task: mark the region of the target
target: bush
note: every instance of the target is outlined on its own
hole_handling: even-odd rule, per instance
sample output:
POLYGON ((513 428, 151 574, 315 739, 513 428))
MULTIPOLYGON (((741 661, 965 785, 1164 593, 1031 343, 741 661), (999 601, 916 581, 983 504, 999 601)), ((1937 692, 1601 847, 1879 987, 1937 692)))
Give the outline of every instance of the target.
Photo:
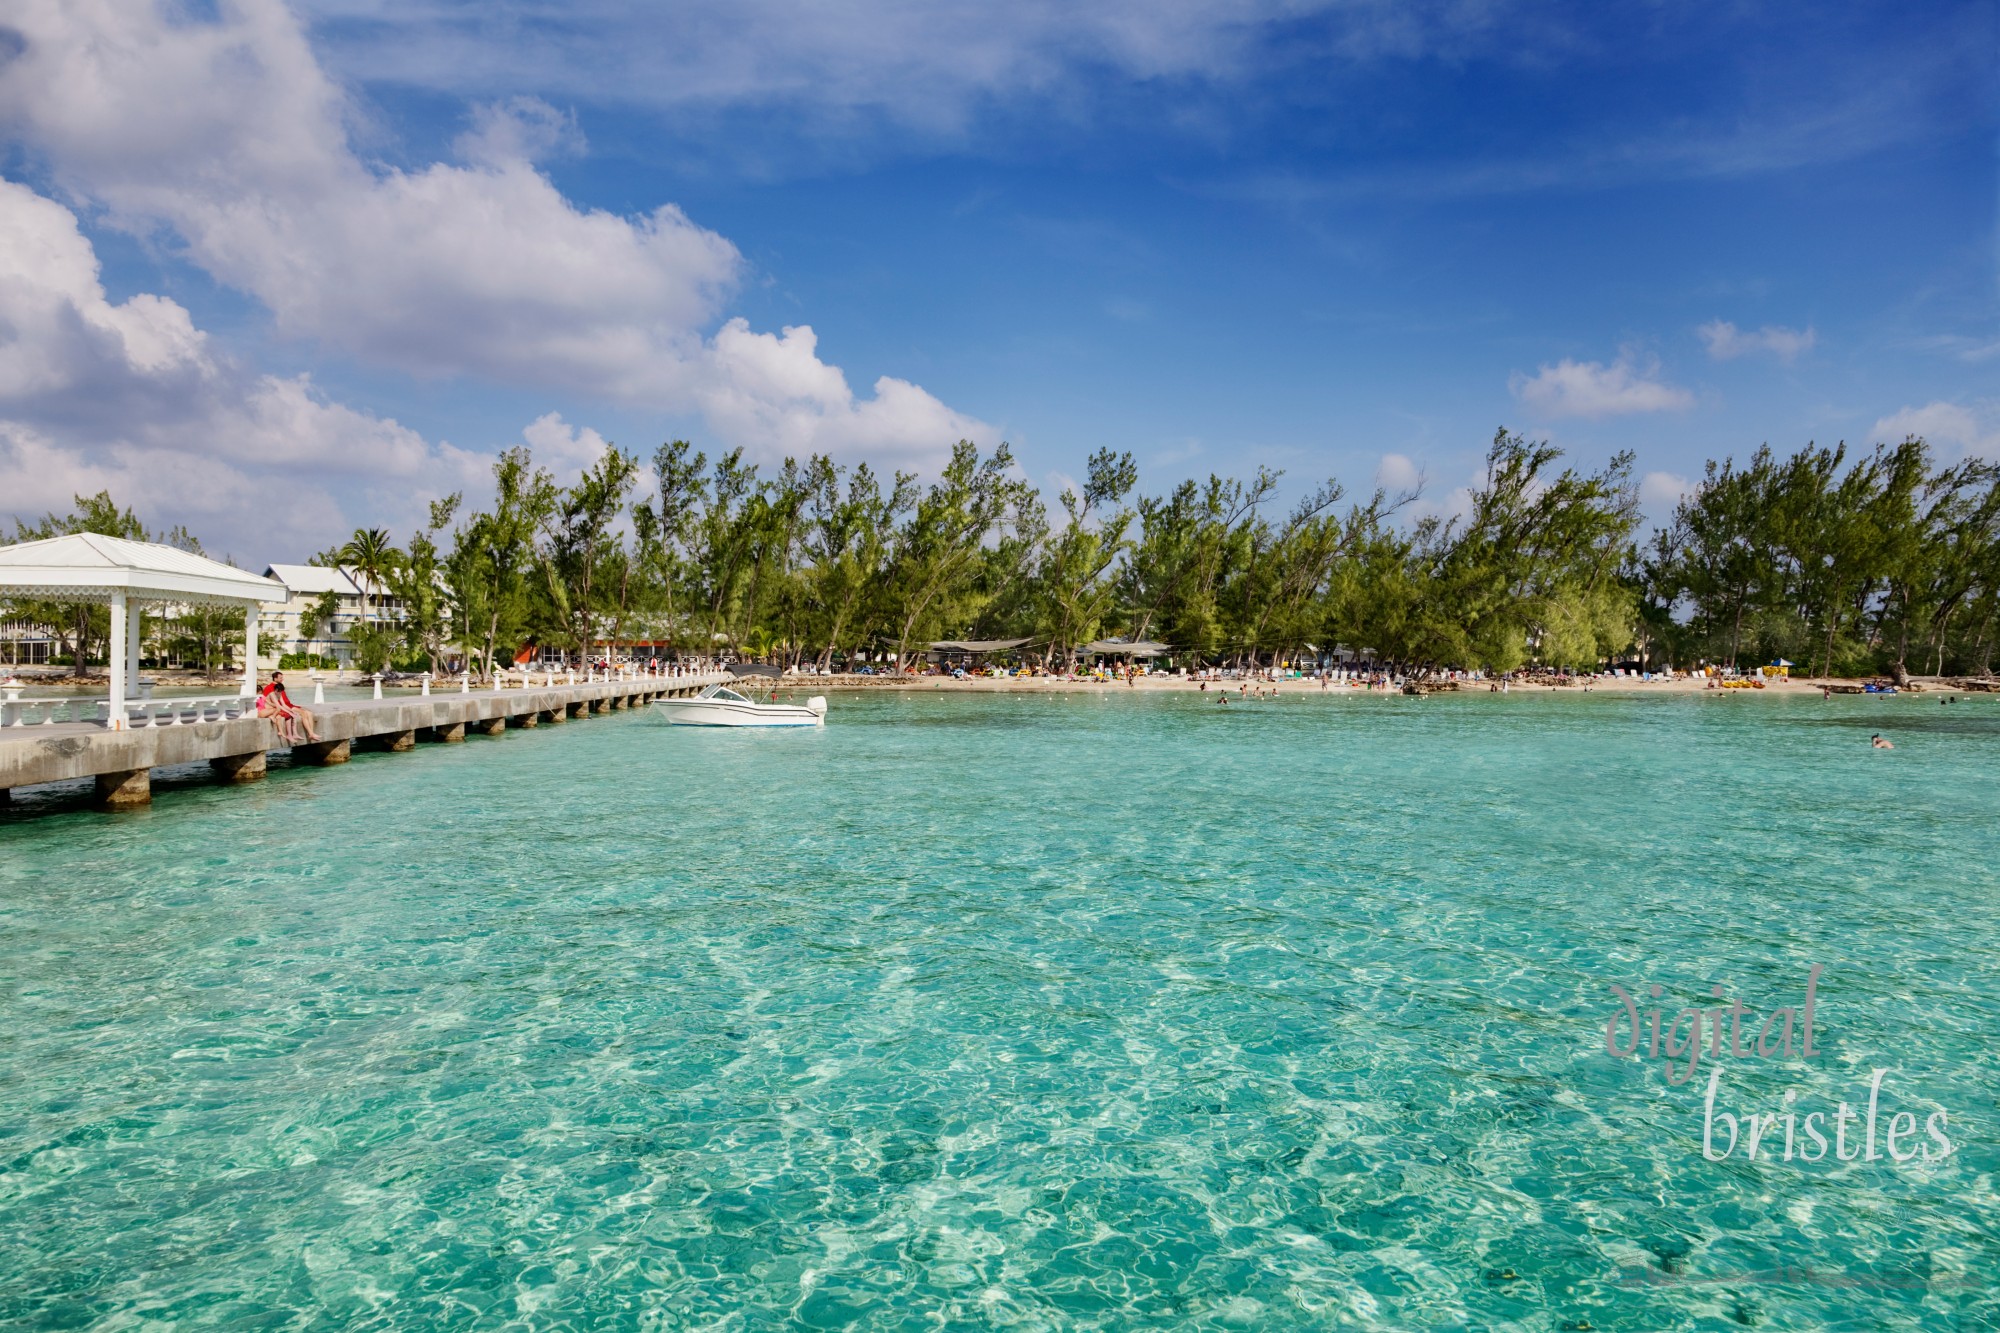
POLYGON ((356 664, 364 674, 374 674, 382 671, 388 663, 396 645, 395 636, 382 627, 357 624, 348 630, 348 637, 354 649, 356 664))
POLYGON ((280 655, 279 670, 338 670, 339 664, 336 659, 325 655, 293 652, 280 655))

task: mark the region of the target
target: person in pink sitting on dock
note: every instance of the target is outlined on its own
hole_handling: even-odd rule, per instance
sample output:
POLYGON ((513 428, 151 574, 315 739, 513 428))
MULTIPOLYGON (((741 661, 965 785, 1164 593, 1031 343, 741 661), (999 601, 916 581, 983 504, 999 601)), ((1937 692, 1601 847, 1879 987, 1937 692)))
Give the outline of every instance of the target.
POLYGON ((282 672, 274 672, 257 697, 259 715, 275 717, 282 737, 289 743, 298 744, 298 729, 302 726, 309 740, 316 743, 320 740, 314 725, 316 719, 311 711, 291 701, 283 683, 282 672))

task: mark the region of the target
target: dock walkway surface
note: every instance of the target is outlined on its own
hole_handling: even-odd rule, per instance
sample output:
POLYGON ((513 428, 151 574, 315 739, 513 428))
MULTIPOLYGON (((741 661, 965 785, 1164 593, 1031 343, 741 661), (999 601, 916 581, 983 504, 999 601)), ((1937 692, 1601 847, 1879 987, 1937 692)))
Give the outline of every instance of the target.
MULTIPOLYGON (((171 720, 157 719, 118 732, 91 721, 0 728, 0 801, 10 800, 12 788, 95 778, 97 803, 106 810, 143 806, 151 801, 152 769, 207 761, 221 781, 239 783, 263 778, 269 753, 289 750, 294 761, 320 765, 345 763, 356 746, 398 751, 412 749, 420 738, 448 743, 464 741, 467 729, 493 734, 508 728, 529 728, 593 714, 644 706, 657 698, 688 696, 733 677, 719 671, 537 687, 492 689, 307 705, 315 716, 320 742, 293 746, 283 741, 275 724, 248 711, 229 717, 211 704, 197 716, 192 702, 171 720)), ((164 713, 175 700, 159 699, 153 707, 164 713)))

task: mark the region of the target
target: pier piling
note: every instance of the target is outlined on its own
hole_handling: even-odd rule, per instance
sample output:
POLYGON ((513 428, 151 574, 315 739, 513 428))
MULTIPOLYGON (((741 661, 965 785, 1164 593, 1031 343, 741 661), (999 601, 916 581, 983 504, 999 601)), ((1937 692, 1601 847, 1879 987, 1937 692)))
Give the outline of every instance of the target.
POLYGON ((252 753, 215 757, 209 760, 210 766, 219 780, 227 784, 241 784, 262 780, 267 774, 267 751, 257 751, 252 753))
POLYGON ((150 768, 100 773, 95 776, 96 803, 100 808, 111 811, 134 809, 149 805, 151 801, 150 768))
POLYGON ((349 762, 351 755, 351 740, 343 739, 293 747, 292 751, 294 762, 317 766, 330 766, 349 762))

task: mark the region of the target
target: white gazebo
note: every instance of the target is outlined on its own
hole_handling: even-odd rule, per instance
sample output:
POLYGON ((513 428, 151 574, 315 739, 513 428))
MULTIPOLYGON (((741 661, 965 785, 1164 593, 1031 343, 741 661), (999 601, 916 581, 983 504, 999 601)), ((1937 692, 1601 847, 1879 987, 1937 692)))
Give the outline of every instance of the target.
POLYGON ((110 703, 107 726, 115 731, 127 728, 126 699, 137 691, 139 672, 139 604, 238 606, 245 610, 244 698, 255 695, 258 617, 262 602, 283 602, 289 594, 281 583, 174 547, 89 533, 78 533, 0 547, 0 597, 108 604, 110 616, 110 703))

